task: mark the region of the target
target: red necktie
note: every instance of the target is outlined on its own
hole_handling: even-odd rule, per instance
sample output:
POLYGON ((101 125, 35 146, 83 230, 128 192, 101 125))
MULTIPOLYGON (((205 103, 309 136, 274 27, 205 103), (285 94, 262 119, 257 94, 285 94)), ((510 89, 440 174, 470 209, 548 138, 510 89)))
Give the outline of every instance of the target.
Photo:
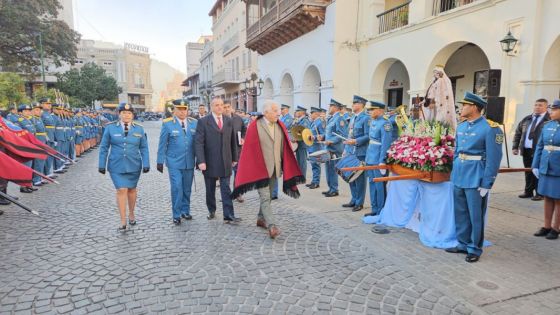
POLYGON ((218 127, 221 131, 222 127, 222 122, 221 117, 218 117, 218 127))

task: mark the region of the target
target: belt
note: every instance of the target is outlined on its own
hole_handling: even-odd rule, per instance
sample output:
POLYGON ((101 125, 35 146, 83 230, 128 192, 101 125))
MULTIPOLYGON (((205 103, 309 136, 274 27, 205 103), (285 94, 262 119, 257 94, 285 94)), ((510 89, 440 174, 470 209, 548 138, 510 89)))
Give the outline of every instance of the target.
POLYGON ((549 145, 545 145, 544 148, 545 150, 552 151, 560 151, 560 146, 549 145))
POLYGON ((54 126, 44 126, 49 129, 53 129, 56 127, 54 126))
POLYGON ((56 129, 66 129, 63 127, 56 127, 56 129))
POLYGON ((34 134, 37 136, 45 136, 48 134, 45 132, 38 132, 34 134))
POLYGON ((375 140, 371 140, 370 139, 369 144, 377 145, 381 145, 381 142, 375 140))
POLYGON ((480 155, 470 155, 462 153, 459 154, 459 159, 464 160, 473 160, 478 161, 482 160, 482 156, 480 155))
POLYGON ((75 128, 83 128, 83 126, 75 126, 75 128))

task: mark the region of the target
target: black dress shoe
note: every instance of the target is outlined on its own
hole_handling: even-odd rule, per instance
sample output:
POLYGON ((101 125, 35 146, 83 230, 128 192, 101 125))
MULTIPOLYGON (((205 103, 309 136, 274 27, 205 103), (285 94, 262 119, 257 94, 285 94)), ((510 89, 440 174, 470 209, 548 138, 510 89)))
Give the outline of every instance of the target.
POLYGON ((233 218, 224 218, 224 224, 236 224, 241 222, 243 220, 240 218, 235 217, 233 218))
POLYGON ((39 188, 35 188, 31 186, 32 187, 29 187, 27 188, 33 191, 37 191, 38 189, 39 188))
POLYGON ((319 184, 316 184, 314 183, 310 185, 309 188, 310 189, 316 189, 320 187, 319 184))
POLYGON ((466 254, 469 253, 465 250, 461 249, 457 247, 453 247, 451 248, 446 248, 445 251, 449 253, 454 253, 459 254, 457 253, 466 254))
POLYGON ((536 195, 530 199, 533 201, 541 201, 545 198, 544 197, 540 195, 536 195))
POLYGON ((355 206, 355 204, 351 203, 345 203, 347 204, 343 204, 342 207, 349 208, 354 208, 355 206))
POLYGON ((361 210, 363 209, 363 205, 357 205, 359 206, 355 206, 352 210, 352 212, 362 211, 361 210))
POLYGON ((25 187, 20 187, 20 192, 23 193, 31 193, 34 191, 30 189, 31 188, 25 187))
POLYGON ((527 198, 531 198, 534 196, 531 194, 524 193, 520 195, 517 196, 520 198, 526 199, 527 198))
POLYGON ((210 220, 215 218, 215 212, 211 212, 207 215, 207 219, 210 220))
POLYGON ((181 217, 182 218, 186 220, 192 220, 192 216, 189 214, 182 214, 181 217))
POLYGON ((121 226, 117 229, 117 231, 122 233, 127 231, 127 226, 125 225, 121 226))
POLYGON ((323 195, 326 195, 330 193, 330 191, 325 191, 321 192, 323 195))
POLYGON ((478 261, 480 257, 481 256, 478 256, 474 254, 467 254, 466 258, 465 259, 466 262, 470 263, 474 263, 478 261))
POLYGON ((180 218, 178 219, 173 219, 173 224, 178 225, 182 224, 181 223, 181 219, 180 218))
POLYGON ((278 198, 276 195, 275 197, 271 197, 271 200, 277 200, 278 198))
POLYGON ((553 229, 551 229, 551 231, 547 234, 545 238, 551 240, 553 240, 558 239, 559 235, 559 231, 557 231, 553 229))
POLYGON ((541 227, 537 232, 532 235, 539 237, 543 237, 547 235, 552 229, 550 228, 546 229, 548 228, 541 227))
POLYGON ((339 195, 339 193, 337 192, 330 192, 326 194, 325 193, 325 197, 334 197, 339 195))
POLYGON ((375 216, 380 215, 377 213, 368 213, 364 214, 364 217, 375 216))
POLYGON ((309 187, 314 184, 311 183, 309 184, 305 184, 306 187, 309 187))

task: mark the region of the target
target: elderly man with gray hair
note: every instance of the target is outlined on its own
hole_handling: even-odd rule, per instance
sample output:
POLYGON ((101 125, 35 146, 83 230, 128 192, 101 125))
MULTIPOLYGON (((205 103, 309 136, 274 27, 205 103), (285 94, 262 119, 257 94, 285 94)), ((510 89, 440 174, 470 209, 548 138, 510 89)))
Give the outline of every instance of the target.
POLYGON ((280 234, 271 207, 271 197, 272 191, 279 177, 283 177, 283 192, 291 197, 296 198, 300 195, 296 185, 305 182, 292 150, 286 128, 283 123, 279 121, 280 109, 279 104, 271 100, 266 100, 262 108, 263 114, 251 123, 248 127, 243 148, 239 160, 237 174, 235 180, 235 188, 232 194, 233 199, 251 190, 257 189, 260 201, 260 207, 257 220, 257 226, 267 229, 270 237, 275 238, 280 234))

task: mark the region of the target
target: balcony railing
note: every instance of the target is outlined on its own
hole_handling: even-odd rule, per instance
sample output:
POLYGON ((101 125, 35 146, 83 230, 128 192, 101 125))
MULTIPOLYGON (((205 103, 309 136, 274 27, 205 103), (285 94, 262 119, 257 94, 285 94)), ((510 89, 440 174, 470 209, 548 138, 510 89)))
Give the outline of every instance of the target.
POLYGON ((234 35, 223 44, 222 48, 222 52, 224 56, 228 54, 230 51, 239 46, 239 37, 237 32, 235 35, 234 35))
POLYGON ((404 26, 408 25, 409 7, 410 1, 386 11, 378 15, 377 16, 379 23, 379 34, 381 34, 404 26))
POLYGON ((230 84, 239 83, 241 82, 239 74, 239 72, 233 72, 231 68, 225 68, 227 69, 220 70, 214 73, 213 79, 214 85, 230 84))
POLYGON ((432 15, 435 16, 439 15, 441 13, 460 7, 474 2, 479 0, 433 0, 433 10, 432 15))

